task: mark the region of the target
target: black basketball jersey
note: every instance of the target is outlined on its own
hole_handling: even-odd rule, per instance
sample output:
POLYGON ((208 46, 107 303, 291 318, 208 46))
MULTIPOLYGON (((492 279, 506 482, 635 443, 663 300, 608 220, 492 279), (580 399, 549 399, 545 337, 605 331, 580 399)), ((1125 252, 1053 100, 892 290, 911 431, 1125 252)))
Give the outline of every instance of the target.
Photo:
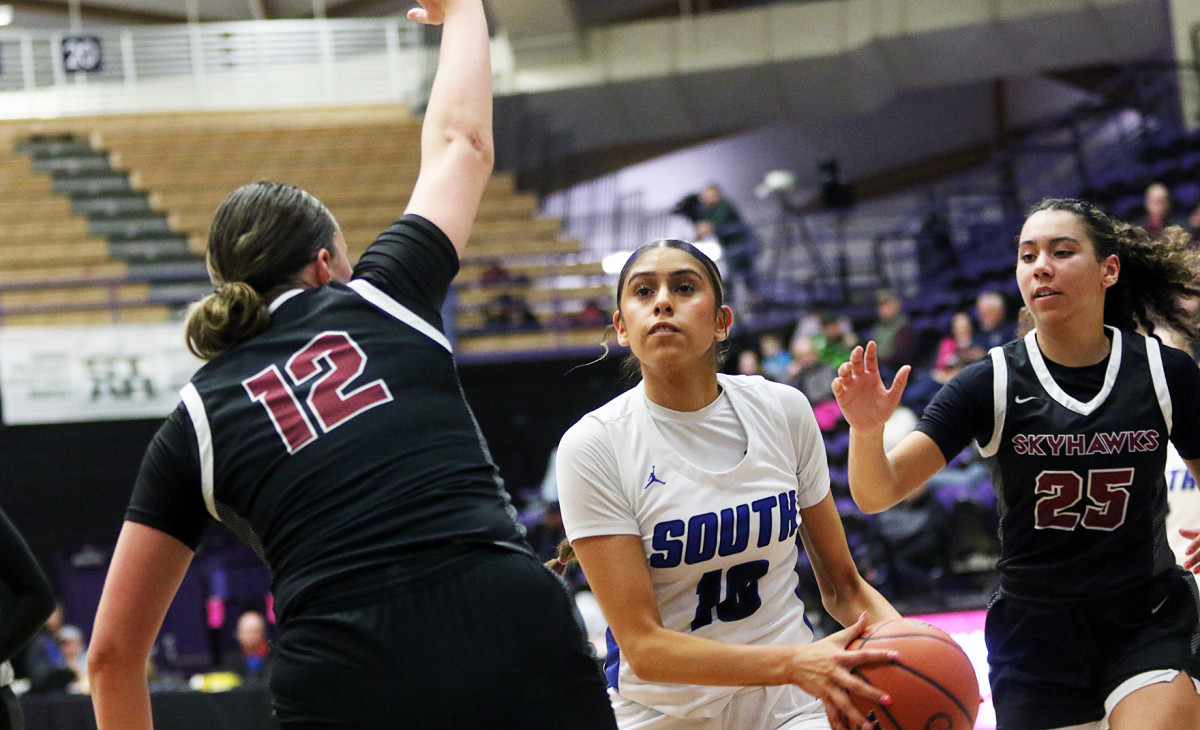
POLYGON ((209 517, 223 521, 257 551, 273 572, 276 610, 282 622, 303 605, 333 602, 448 575, 482 545, 521 549, 522 532, 463 392, 438 311, 458 264, 451 243, 430 221, 408 215, 382 234, 357 264, 352 282, 284 293, 272 303, 271 328, 203 366, 182 391, 182 401, 157 434, 146 455, 126 518, 164 531, 195 547, 209 517))
MULTIPOLYGON (((1002 590, 1012 595, 1051 600, 1100 595, 1140 585, 1176 563, 1165 541, 1166 494, 1164 476, 1167 444, 1175 418, 1158 340, 1111 328, 1112 348, 1106 364, 1090 371, 1101 378, 1097 388, 1078 388, 1058 381, 1038 348, 1035 332, 991 351, 993 426, 989 439, 979 440, 979 449, 992 471, 1001 518, 1002 557, 999 563, 1002 590), (1085 402, 1070 392, 1095 391, 1085 402)), ((1073 371, 1086 375, 1085 368, 1056 368, 1059 378, 1068 379, 1073 371)))

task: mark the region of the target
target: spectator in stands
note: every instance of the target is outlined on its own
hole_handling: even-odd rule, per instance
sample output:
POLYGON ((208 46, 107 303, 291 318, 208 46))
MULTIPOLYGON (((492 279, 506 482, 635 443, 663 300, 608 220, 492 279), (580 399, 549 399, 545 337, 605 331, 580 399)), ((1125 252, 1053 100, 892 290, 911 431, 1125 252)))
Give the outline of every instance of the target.
POLYGON ((876 532, 887 548, 886 565, 890 571, 884 583, 889 598, 905 598, 933 593, 936 589, 937 581, 949 570, 953 540, 953 527, 950 514, 929 489, 918 487, 898 504, 876 516, 875 521, 876 532))
POLYGON ((715 183, 707 183, 698 195, 700 203, 695 222, 696 239, 715 238, 721 246, 722 258, 727 262, 730 284, 737 282, 744 287, 748 296, 753 297, 757 287, 754 263, 754 247, 750 228, 744 222, 738 209, 725 195, 721 187, 715 183))
POLYGON ((877 294, 877 319, 871 330, 871 337, 876 343, 878 356, 883 375, 890 380, 898 368, 911 362, 915 357, 916 332, 914 327, 902 310, 902 302, 895 292, 889 289, 882 289, 877 294))
POLYGON ((83 633, 76 625, 63 625, 59 632, 60 646, 66 665, 75 676, 66 687, 67 692, 74 694, 86 694, 90 692, 88 679, 87 662, 87 653, 83 633))
POLYGON ((479 282, 482 286, 495 286, 509 284, 513 282, 513 278, 510 272, 497 260, 492 260, 487 267, 480 273, 479 282))
POLYGON ((602 327, 608 325, 610 321, 610 316, 599 301, 593 299, 587 301, 583 309, 579 312, 574 321, 575 325, 581 327, 602 327))
POLYGON ((534 330, 540 328, 540 323, 537 317, 523 297, 510 294, 503 294, 494 299, 485 314, 485 328, 492 331, 511 331, 534 330))
POLYGON ((966 365, 982 357, 986 352, 974 342, 974 324, 968 312, 957 312, 951 319, 949 334, 939 342, 935 364, 932 374, 935 381, 940 384, 946 383, 966 365))
POLYGON ((836 368, 821 360, 811 337, 801 335, 793 339, 791 347, 792 359, 787 372, 786 382, 799 389, 814 406, 833 398, 831 383, 836 376, 836 368))
POLYGON ((616 725, 603 682, 564 587, 531 553, 462 388, 439 310, 465 249, 494 162, 492 80, 486 13, 481 0, 420 0, 408 18, 442 27, 436 68, 421 127, 419 170, 403 215, 377 237, 352 267, 338 222, 320 201, 295 186, 258 181, 227 195, 213 217, 206 259, 216 290, 192 308, 186 327, 187 347, 207 362, 182 389, 182 400, 148 444, 100 599, 88 655, 98 730, 147 730, 153 723, 144 663, 205 531, 215 518, 229 526, 269 564, 279 630, 270 686, 279 727, 438 728, 542 726, 610 730, 616 725))
POLYGON ((40 638, 39 627, 53 623, 53 629, 45 632, 53 640, 61 619, 48 580, 23 538, 4 512, 0 509, 0 589, 4 596, 4 612, 0 616, 0 730, 20 730, 25 726, 20 703, 10 687, 14 679, 14 672, 10 661, 35 637, 40 638))
POLYGON ((985 351, 1014 339, 1016 335, 1016 322, 1009 317, 1007 303, 1004 295, 997 291, 989 290, 980 293, 976 300, 976 310, 979 326, 973 337, 973 341, 981 350, 985 351))
POLYGON ((239 617, 236 628, 237 652, 226 661, 227 668, 238 675, 246 685, 268 685, 271 673, 271 654, 267 636, 266 622, 262 614, 256 611, 251 610, 245 612, 239 617))
POLYGON ((783 348, 780 337, 772 333, 768 333, 761 336, 759 340, 759 351, 761 355, 761 368, 765 375, 776 382, 786 382, 788 378, 788 370, 791 364, 791 354, 783 348))
POLYGON ((33 639, 26 650, 25 657, 26 670, 31 684, 30 692, 63 691, 75 677, 74 673, 69 667, 61 648, 62 608, 56 605, 42 628, 33 639))
POLYGON ((850 354, 857 342, 857 338, 846 321, 834 312, 822 312, 819 316, 820 331, 812 337, 812 341, 817 350, 819 358, 824 362, 836 368, 849 359, 850 354))
POLYGON ((1177 225, 1189 229, 1189 223, 1187 219, 1174 213, 1173 208, 1173 202, 1170 191, 1167 185, 1161 182, 1153 182, 1145 189, 1143 201, 1143 211, 1141 216, 1133 218, 1130 222, 1143 228, 1149 233, 1156 234, 1168 226, 1177 225))
POLYGON ((766 376, 761 366, 758 352, 753 349, 745 349, 739 352, 737 363, 737 373, 740 375, 747 375, 766 376))

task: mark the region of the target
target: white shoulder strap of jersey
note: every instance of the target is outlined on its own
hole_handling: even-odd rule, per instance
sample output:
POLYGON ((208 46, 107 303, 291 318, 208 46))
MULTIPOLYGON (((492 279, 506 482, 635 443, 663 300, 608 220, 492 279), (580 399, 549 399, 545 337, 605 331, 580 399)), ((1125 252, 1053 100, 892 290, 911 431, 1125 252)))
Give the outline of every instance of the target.
POLYGON ((444 334, 431 324, 372 284, 364 279, 355 279, 350 282, 349 286, 370 303, 397 319, 412 327, 436 342, 446 349, 452 352, 451 344, 444 334))
POLYGON ((1000 347, 994 347, 989 352, 993 366, 993 398, 994 428, 991 438, 987 444, 979 446, 980 454, 986 458, 993 456, 999 449, 1006 411, 1007 401, 1007 366, 1003 351, 1000 347))
POLYGON ((195 386, 189 382, 180 391, 181 399, 187 410, 194 428, 198 447, 202 493, 206 508, 213 518, 221 521, 216 509, 214 493, 213 447, 211 430, 203 402, 195 386))
POLYGON ((1168 435, 1173 431, 1173 408, 1167 383, 1160 345, 1157 339, 1145 335, 1148 364, 1155 392, 1165 423, 1168 435))

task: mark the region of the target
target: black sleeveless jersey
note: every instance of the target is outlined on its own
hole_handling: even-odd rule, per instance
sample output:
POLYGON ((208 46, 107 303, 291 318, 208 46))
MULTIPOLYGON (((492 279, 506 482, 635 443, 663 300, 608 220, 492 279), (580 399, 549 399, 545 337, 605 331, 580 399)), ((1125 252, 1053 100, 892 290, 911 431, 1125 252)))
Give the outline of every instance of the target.
POLYGON ((1109 358, 1096 366, 1069 369, 1044 360, 1033 333, 990 351, 988 357, 959 373, 962 380, 940 391, 918 425, 951 459, 973 436, 991 471, 1000 514, 1001 588, 1010 595, 1053 601, 1102 595, 1140 585, 1176 564, 1165 538, 1166 491, 1164 477, 1167 442, 1172 439, 1186 459, 1200 456, 1200 442, 1194 409, 1200 370, 1184 355, 1140 334, 1108 328, 1113 343, 1109 358), (1163 365, 1167 352, 1173 363, 1169 369, 1163 365))
POLYGON ((270 329, 207 363, 181 392, 182 402, 157 433, 146 453, 126 518, 166 532, 194 549, 211 517, 222 521, 257 551, 273 574, 276 611, 281 621, 308 605, 327 605, 449 575, 483 545, 523 550, 523 532, 461 388, 449 343, 442 331, 439 310, 458 263, 451 242, 431 222, 410 214, 391 226, 361 257, 351 282, 285 293, 273 302, 270 329))

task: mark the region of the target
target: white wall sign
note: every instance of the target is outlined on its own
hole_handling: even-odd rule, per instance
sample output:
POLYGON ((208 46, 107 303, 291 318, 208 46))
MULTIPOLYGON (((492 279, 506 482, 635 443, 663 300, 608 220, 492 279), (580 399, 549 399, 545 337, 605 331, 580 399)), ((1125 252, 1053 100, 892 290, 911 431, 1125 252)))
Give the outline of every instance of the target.
POLYGON ((120 325, 93 327, 17 327, 0 329, 0 411, 5 425, 116 420, 164 417, 179 403, 179 390, 203 363, 186 351, 182 323, 154 325, 120 325))

